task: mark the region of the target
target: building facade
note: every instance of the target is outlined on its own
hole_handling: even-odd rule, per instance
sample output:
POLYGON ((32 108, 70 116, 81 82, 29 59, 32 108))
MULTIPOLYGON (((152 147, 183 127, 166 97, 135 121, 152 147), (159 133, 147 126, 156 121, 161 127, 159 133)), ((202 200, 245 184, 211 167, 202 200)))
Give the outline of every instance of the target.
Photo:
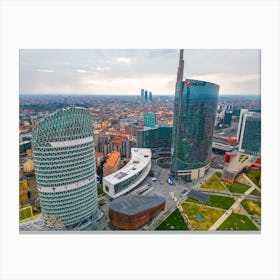
POLYGON ((225 111, 224 116, 224 124, 230 126, 231 126, 232 119, 233 113, 233 111, 225 111))
POLYGON ((162 210, 164 210, 166 202, 164 198, 156 195, 150 196, 144 195, 146 196, 129 194, 118 198, 110 203, 109 213, 109 217, 111 225, 118 228, 126 230, 134 230, 142 226, 157 215, 162 210))
POLYGON ((151 167, 151 150, 149 149, 132 148, 131 153, 131 160, 122 168, 116 172, 110 175, 103 178, 103 191, 112 198, 116 198, 128 192, 134 188, 144 180, 148 175, 150 171, 151 167))
POLYGON ((171 167, 170 174, 175 177, 180 176, 185 176, 190 180, 199 178, 204 176, 206 171, 210 168, 212 142, 218 98, 219 89, 219 85, 203 81, 188 79, 182 82, 183 72, 183 51, 181 51, 177 79, 174 106, 174 114, 172 140, 171 151, 171 167))
POLYGON ((152 128, 156 126, 156 114, 154 113, 144 113, 144 126, 146 127, 150 127, 152 128))
POLYGON ((60 218, 65 226, 71 228, 90 219, 94 219, 98 210, 98 202, 96 182, 95 157, 93 133, 91 117, 90 112, 82 108, 67 108, 55 112, 44 119, 35 127, 32 137, 32 143, 35 171, 38 187, 39 195, 41 203, 42 213, 48 216, 55 216, 60 218))
POLYGON ((238 130, 239 132, 238 136, 239 140, 239 151, 242 152, 255 155, 260 155, 261 151, 261 113, 249 111, 248 111, 242 114, 241 124, 240 122, 239 124, 240 126, 238 130))
POLYGON ((150 128, 148 128, 139 129, 137 132, 137 147, 142 148, 152 148, 150 149, 159 148, 170 148, 171 146, 172 132, 172 127, 168 126, 164 127, 150 128))

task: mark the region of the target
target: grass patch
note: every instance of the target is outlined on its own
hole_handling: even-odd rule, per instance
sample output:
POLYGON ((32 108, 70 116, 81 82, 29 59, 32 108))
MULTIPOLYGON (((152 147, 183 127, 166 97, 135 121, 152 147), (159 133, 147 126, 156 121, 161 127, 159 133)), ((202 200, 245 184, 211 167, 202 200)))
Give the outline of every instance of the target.
POLYGON ((224 210, 213 209, 203 205, 197 204, 184 203, 183 202, 182 207, 187 215, 192 225, 195 230, 207 230, 224 214, 224 210), (197 215, 201 215, 202 219, 201 223, 197 221, 197 215))
POLYGON ((250 215, 256 215, 261 216, 261 202, 259 201, 257 201, 245 199, 241 202, 242 205, 250 215))
POLYGON ((221 172, 217 172, 215 173, 218 178, 221 178, 222 174, 221 172))
POLYGON ((214 207, 215 207, 227 210, 228 209, 230 208, 235 201, 235 199, 231 197, 222 196, 212 195, 211 194, 209 201, 208 199, 207 205, 214 207))
POLYGON ((247 178, 248 176, 249 178, 253 183, 259 187, 261 187, 259 183, 260 178, 261 174, 261 171, 247 171, 246 174, 247 178))
POLYGON ((98 196, 103 194, 103 188, 104 187, 101 186, 97 187, 98 196))
POLYGON ((185 200, 185 202, 189 202, 196 203, 200 204, 200 201, 196 199, 189 197, 185 200))
MULTIPOLYGON (((209 199, 205 205, 214 207, 226 210, 230 208, 235 201, 234 198, 225 196, 211 195, 209 199)), ((195 199, 189 197, 184 201, 186 202, 190 202, 203 205, 201 202, 195 199)))
POLYGON ((244 163, 249 157, 247 155, 241 154, 239 157, 239 161, 240 163, 244 163))
POLYGON ((179 210, 177 209, 169 215, 155 230, 188 230, 187 226, 179 210))
POLYGON ((253 223, 247 216, 234 213, 233 213, 216 229, 219 230, 257 230, 257 228, 253 223))
POLYGON ((200 186, 200 188, 205 189, 218 190, 222 191, 226 191, 225 187, 222 184, 215 175, 212 175, 211 177, 200 186))
POLYGON ((226 185, 230 192, 237 193, 245 193, 250 187, 251 186, 237 182, 232 183, 234 184, 230 184, 226 183, 226 185))

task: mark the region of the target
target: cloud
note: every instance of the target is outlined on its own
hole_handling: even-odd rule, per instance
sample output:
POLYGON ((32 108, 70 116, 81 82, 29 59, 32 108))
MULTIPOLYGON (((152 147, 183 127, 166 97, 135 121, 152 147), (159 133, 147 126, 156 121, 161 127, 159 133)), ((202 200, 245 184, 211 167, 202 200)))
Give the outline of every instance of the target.
POLYGON ((125 57, 118 57, 117 60, 118 63, 123 64, 131 64, 131 58, 125 57))
MULTIPOLYGON (((146 88, 156 94, 174 94, 178 66, 179 50, 136 49, 132 50, 119 49, 108 49, 104 50, 20 50, 20 93, 38 93, 46 91, 50 93, 101 93, 114 94, 137 93, 140 88, 146 88), (54 72, 56 74, 45 74, 54 72)), ((260 50, 185 50, 184 55, 185 64, 184 77, 214 82, 220 85, 220 93, 224 94, 231 93, 260 93, 260 50)))
POLYGON ((53 73, 54 71, 55 70, 43 69, 36 69, 37 72, 42 72, 49 73, 53 73))
POLYGON ((96 69, 98 71, 109 71, 111 68, 107 66, 103 67, 98 66, 96 69))

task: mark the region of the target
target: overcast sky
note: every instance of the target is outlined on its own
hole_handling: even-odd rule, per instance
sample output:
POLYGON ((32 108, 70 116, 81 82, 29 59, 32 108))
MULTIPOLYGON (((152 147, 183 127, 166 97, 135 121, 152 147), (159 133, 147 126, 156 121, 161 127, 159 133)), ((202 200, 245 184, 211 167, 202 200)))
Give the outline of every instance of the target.
MULTIPOLYGON (((140 89, 143 88, 156 94, 165 94, 170 95, 174 94, 179 55, 179 50, 170 50, 166 49, 158 50, 124 50, 112 50, 20 50, 20 93, 79 94, 140 94, 140 89)), ((260 94, 260 50, 191 50, 185 49, 184 54, 185 67, 184 72, 184 78, 198 79, 220 84, 220 94, 260 94)))

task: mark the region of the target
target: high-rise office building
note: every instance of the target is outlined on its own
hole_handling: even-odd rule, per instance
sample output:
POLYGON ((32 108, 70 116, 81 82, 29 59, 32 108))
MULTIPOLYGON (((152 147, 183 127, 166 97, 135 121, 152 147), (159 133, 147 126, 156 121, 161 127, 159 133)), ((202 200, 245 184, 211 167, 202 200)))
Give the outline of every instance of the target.
POLYGON ((205 175, 210 166, 212 139, 214 128, 219 89, 219 85, 203 81, 187 79, 183 82, 183 70, 184 66, 183 53, 183 49, 180 52, 179 66, 178 70, 174 106, 174 114, 172 140, 171 151, 171 175, 176 177, 182 175, 189 179, 196 179, 205 175))
POLYGON ((149 101, 152 102, 152 92, 149 92, 149 101))
POLYGON ((244 152, 249 154, 260 155, 261 151, 261 114, 262 113, 245 110, 242 109, 241 112, 240 116, 240 120, 238 129, 238 133, 239 151, 244 152))
POLYGON ((141 100, 143 101, 145 98, 144 94, 145 96, 145 90, 143 89, 141 89, 141 100))
POLYGON ((91 219, 95 219, 98 211, 98 202, 96 182, 95 157, 92 122, 90 112, 82 108, 67 108, 55 112, 44 119, 35 127, 32 136, 32 143, 35 171, 38 187, 39 195, 41 203, 42 213, 48 216, 55 216, 60 218, 63 222, 64 226, 72 228, 75 226, 91 219))
POLYGON ((144 126, 153 128, 154 127, 156 126, 156 114, 154 113, 144 113, 144 126))
POLYGON ((225 111, 224 114, 224 124, 227 125, 231 126, 233 111, 225 111))
POLYGON ((148 99, 148 92, 149 91, 145 90, 144 99, 145 103, 148 99))
POLYGON ((170 148, 171 146, 172 131, 172 127, 166 127, 147 128, 139 129, 137 132, 137 147, 140 148, 153 148, 151 149, 158 148, 170 148))

